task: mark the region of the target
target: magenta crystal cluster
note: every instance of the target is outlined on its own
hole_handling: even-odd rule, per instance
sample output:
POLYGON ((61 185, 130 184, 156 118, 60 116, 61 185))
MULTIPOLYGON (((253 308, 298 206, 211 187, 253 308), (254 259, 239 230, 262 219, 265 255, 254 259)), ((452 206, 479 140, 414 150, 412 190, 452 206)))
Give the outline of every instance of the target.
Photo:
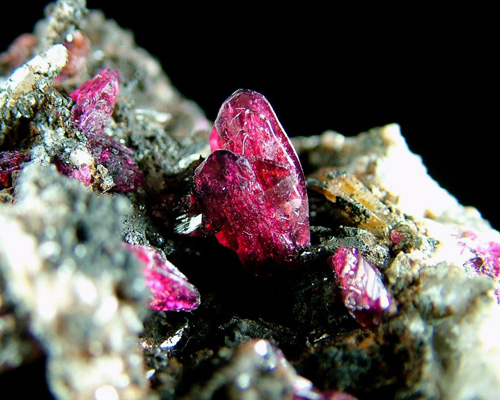
POLYGON ((200 295, 198 291, 177 268, 155 249, 150 246, 125 244, 126 248, 130 250, 137 258, 142 265, 142 270, 146 285, 149 289, 153 298, 150 303, 150 307, 155 310, 164 311, 187 311, 196 309, 200 303, 200 295))
POLYGON ((337 275, 341 291, 342 299, 349 313, 365 328, 371 328, 381 323, 385 313, 390 310, 392 303, 392 298, 382 280, 381 274, 377 268, 372 264, 355 248, 341 247, 333 255, 328 258, 328 262, 337 275))
POLYGON ((296 262, 299 251, 310 244, 308 201, 304 174, 296 153, 267 99, 258 92, 247 90, 238 90, 222 104, 210 137, 210 146, 213 153, 196 169, 194 179, 195 197, 203 216, 205 229, 214 232, 220 243, 236 251, 242 263, 255 274, 260 274, 259 266, 270 263, 282 266, 291 266, 296 262))
MULTIPOLYGON (((144 182, 144 177, 133 157, 132 150, 106 134, 104 131, 113 113, 119 90, 119 83, 120 79, 119 71, 105 69, 87 81, 71 94, 71 98, 76 102, 71 111, 71 118, 75 123, 78 129, 87 136, 87 147, 95 160, 106 168, 113 179, 115 186, 110 190, 118 192, 125 192, 137 190, 144 182)), ((86 185, 91 184, 91 172, 89 166, 85 164, 76 169, 61 162, 57 162, 58 170, 65 175, 78 179, 86 185)))

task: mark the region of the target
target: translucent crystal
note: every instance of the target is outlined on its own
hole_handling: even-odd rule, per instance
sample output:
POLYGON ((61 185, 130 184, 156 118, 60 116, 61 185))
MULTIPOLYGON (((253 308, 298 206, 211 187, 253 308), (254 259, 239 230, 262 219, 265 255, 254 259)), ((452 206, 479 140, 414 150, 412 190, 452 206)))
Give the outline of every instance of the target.
POLYGON ((115 70, 105 69, 83 84, 70 95, 76 103, 71 110, 71 117, 81 131, 87 135, 87 146, 94 158, 107 169, 112 178, 115 185, 111 190, 118 192, 136 191, 144 182, 144 177, 133 157, 133 151, 112 137, 105 134, 104 130, 110 119, 114 109, 119 90, 119 73, 115 70))
POLYGON ((341 247, 332 256, 328 258, 328 262, 338 276, 343 301, 350 314, 363 326, 369 328, 376 326, 382 321, 384 315, 391 307, 392 299, 382 280, 380 272, 355 248, 341 247))
POLYGON ((243 264, 257 274, 262 272, 260 266, 269 263, 285 266, 293 265, 300 250, 310 244, 308 202, 304 175, 296 153, 267 100, 259 93, 247 90, 238 90, 221 107, 210 138, 210 145, 213 152, 195 171, 195 198, 203 214, 205 225, 217 232, 216 236, 220 243, 236 251, 243 264))
POLYGON ((127 248, 134 253, 142 265, 146 284, 150 291, 153 297, 150 304, 151 308, 162 311, 186 311, 196 309, 200 303, 200 296, 198 291, 176 267, 171 263, 161 254, 152 247, 126 244, 127 248))

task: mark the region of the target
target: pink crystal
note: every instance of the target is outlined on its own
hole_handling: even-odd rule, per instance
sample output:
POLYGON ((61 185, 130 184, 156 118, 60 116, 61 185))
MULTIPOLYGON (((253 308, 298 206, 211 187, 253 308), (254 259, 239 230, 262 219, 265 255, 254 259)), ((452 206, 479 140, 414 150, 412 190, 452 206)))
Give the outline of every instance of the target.
POLYGON ((116 185, 110 190, 118 192, 136 191, 144 182, 144 177, 133 157, 132 150, 103 132, 112 115, 118 94, 119 88, 119 73, 115 70, 105 69, 91 79, 87 81, 71 94, 72 99, 76 102, 72 109, 71 117, 81 131, 87 135, 87 146, 94 158, 107 169, 116 185))
POLYGON ((343 302, 351 315, 363 326, 367 328, 371 328, 379 324, 382 320, 386 312, 391 309, 392 299, 382 280, 381 273, 355 248, 341 247, 332 256, 328 258, 328 262, 335 272, 339 280, 343 302))
POLYGON ((12 186, 11 176, 14 171, 20 170, 23 163, 29 160, 29 157, 22 153, 17 151, 5 151, 0 153, 0 189, 6 188, 12 186))
POLYGON ((120 77, 118 71, 114 70, 104 69, 98 74, 87 81, 71 94, 71 98, 76 102, 71 111, 71 119, 76 123, 78 128, 83 132, 87 134, 99 134, 103 132, 112 115, 118 95, 120 77))
POLYGON ((88 137, 88 147, 97 162, 105 166, 112 177, 115 185, 111 190, 117 192, 125 192, 137 190, 144 182, 144 176, 134 159, 132 150, 108 135, 102 134, 100 135, 92 135, 88 137))
POLYGON ((310 244, 308 202, 304 174, 294 149, 267 100, 259 93, 247 90, 238 90, 221 107, 210 138, 210 145, 213 152, 195 171, 195 196, 204 218, 204 224, 217 232, 216 236, 220 243, 236 251, 242 263, 254 273, 259 274, 259 266, 268 263, 284 266, 291 266, 296 263, 299 252, 310 244))
POLYGON ((92 180, 91 168, 86 164, 82 164, 79 168, 74 168, 70 166, 66 163, 59 159, 55 163, 57 169, 61 174, 77 180, 81 182, 86 186, 88 186, 91 184, 92 180))
POLYGON ((156 310, 163 311, 187 311, 196 309, 200 303, 200 296, 198 291, 177 268, 156 250, 151 247, 147 246, 125 244, 126 248, 135 254, 143 267, 143 275, 145 279, 146 285, 149 289, 153 298, 150 303, 150 307, 156 310))

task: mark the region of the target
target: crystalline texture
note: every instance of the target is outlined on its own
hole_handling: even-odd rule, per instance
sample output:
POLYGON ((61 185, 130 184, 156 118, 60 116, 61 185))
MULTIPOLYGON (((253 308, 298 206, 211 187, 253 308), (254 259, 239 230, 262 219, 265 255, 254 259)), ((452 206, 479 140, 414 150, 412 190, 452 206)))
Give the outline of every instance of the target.
POLYGON ((153 297, 150 305, 152 309, 163 311, 186 311, 196 309, 200 303, 200 296, 198 291, 177 268, 156 250, 148 246, 143 246, 126 244, 126 248, 134 253, 143 266, 143 274, 145 278, 146 285, 149 289, 153 297))
POLYGON ((260 274, 259 266, 270 262, 282 266, 293 265, 300 250, 310 244, 308 204, 304 175, 296 153, 267 100, 259 93, 247 90, 238 90, 221 107, 210 138, 210 145, 213 152, 195 171, 195 197, 205 219, 205 227, 217 232, 216 236, 220 243, 236 251, 242 263, 256 274, 260 274))
POLYGON ((382 321, 385 312, 389 311, 392 303, 392 299, 384 284, 383 284, 380 272, 354 248, 340 247, 328 260, 329 265, 333 268, 338 277, 343 301, 350 314, 364 327, 369 328, 376 326, 382 321))

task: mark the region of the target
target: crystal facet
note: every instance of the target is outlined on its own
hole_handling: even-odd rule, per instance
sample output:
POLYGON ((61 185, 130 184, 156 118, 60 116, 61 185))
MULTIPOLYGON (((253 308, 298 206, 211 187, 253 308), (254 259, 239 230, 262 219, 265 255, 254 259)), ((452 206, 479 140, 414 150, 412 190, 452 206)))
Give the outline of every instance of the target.
POLYGON ((310 244, 308 204, 304 175, 296 153, 267 100, 259 93, 247 90, 238 90, 221 107, 210 138, 210 145, 213 152, 195 171, 195 196, 206 221, 204 225, 213 228, 220 243, 236 251, 243 264, 259 275, 258 266, 270 262, 283 266, 294 264, 299 251, 310 244))
POLYGON ((99 134, 103 132, 112 115, 115 105, 119 90, 119 83, 120 79, 119 72, 115 70, 104 69, 98 74, 84 83, 70 95, 76 104, 72 109, 71 119, 75 121, 79 129, 86 134, 99 134))
POLYGON ((339 280, 343 302, 351 315, 364 327, 369 328, 376 326, 382 321, 385 312, 389 311, 392 303, 392 299, 382 280, 380 272, 355 248, 341 247, 332 256, 328 258, 328 262, 335 272, 339 280))
POLYGON ((153 297, 150 307, 156 310, 163 311, 186 311, 196 309, 200 303, 200 296, 198 290, 187 280, 186 276, 182 273, 160 253, 151 247, 147 246, 125 244, 127 248, 135 254, 143 267, 142 273, 145 278, 146 285, 149 289, 153 297))

